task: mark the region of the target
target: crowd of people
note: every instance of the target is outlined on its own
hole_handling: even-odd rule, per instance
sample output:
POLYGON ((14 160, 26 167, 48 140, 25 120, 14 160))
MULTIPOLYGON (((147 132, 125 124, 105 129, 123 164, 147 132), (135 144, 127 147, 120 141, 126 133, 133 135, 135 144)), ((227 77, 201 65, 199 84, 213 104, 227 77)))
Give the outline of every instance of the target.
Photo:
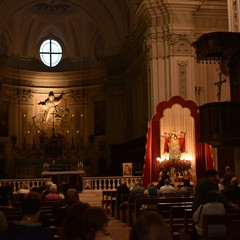
MULTIPOLYGON (((54 233, 49 229, 49 224, 41 210, 43 201, 50 201, 54 200, 53 211, 56 227, 60 227, 61 231, 59 232, 61 240, 107 240, 112 239, 109 234, 108 227, 109 217, 106 211, 101 207, 95 207, 80 201, 79 192, 75 189, 70 187, 61 194, 58 191, 57 185, 49 181, 42 189, 35 186, 28 188, 24 183, 19 189, 19 196, 25 196, 17 200, 21 202, 22 213, 21 218, 17 219, 9 224, 0 210, 0 240, 26 240, 30 239, 39 240, 50 240, 54 239, 54 233)), ((207 170, 202 178, 198 180, 195 186, 190 183, 188 179, 185 179, 182 187, 178 188, 173 184, 167 174, 163 173, 160 178, 158 184, 150 183, 145 189, 140 182, 136 182, 133 188, 129 188, 127 182, 123 180, 117 189, 117 193, 121 193, 133 195, 152 196, 161 196, 161 194, 171 193, 172 194, 180 192, 185 193, 194 193, 194 198, 192 206, 193 220, 193 230, 189 236, 189 239, 196 240, 201 239, 203 235, 203 215, 208 214, 225 214, 228 207, 234 208, 239 212, 239 206, 234 203, 240 199, 240 190, 238 178, 228 165, 224 174, 220 179, 216 170, 207 170)), ((168 225, 163 217, 156 211, 144 211, 130 230, 129 240, 170 240, 171 236, 168 225)), ((13 200, 9 190, 6 186, 0 186, 0 205, 10 206, 16 204, 13 200)), ((223 226, 215 226, 210 229, 210 235, 217 236, 225 234, 227 229, 223 226)))

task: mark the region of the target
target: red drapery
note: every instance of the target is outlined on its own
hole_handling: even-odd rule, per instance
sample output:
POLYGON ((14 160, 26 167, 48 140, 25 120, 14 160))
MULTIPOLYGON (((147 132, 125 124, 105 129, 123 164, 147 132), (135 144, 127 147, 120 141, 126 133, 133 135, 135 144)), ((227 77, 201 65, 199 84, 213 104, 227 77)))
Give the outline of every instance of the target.
POLYGON ((206 143, 205 144, 205 158, 206 170, 213 169, 214 169, 214 163, 212 151, 212 146, 206 143))

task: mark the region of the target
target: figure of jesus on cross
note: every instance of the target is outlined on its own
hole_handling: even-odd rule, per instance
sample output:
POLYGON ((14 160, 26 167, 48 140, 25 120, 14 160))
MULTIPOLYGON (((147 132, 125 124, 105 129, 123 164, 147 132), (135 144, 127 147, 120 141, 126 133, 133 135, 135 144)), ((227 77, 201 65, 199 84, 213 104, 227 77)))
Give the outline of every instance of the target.
POLYGON ((226 82, 226 79, 222 80, 222 74, 220 71, 219 75, 219 79, 220 78, 218 82, 215 82, 215 86, 219 87, 218 88, 217 97, 219 102, 221 99, 221 92, 222 84, 226 82))

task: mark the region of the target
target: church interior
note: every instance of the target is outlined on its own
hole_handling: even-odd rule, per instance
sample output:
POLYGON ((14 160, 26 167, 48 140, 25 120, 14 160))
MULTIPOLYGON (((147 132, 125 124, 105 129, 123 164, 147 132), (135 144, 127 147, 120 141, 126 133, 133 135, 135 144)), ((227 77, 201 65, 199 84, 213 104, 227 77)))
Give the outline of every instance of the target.
POLYGON ((214 167, 222 174, 227 164, 239 175, 240 165, 240 136, 238 121, 240 113, 239 42, 240 18, 239 11, 240 1, 220 0, 187 0, 183 1, 135 0, 10 0, 1 0, 0 6, 0 178, 21 178, 41 177, 44 165, 54 171, 73 171, 80 167, 84 169, 86 176, 101 176, 122 175, 122 163, 132 163, 134 176, 144 174, 148 181, 156 181, 161 161, 174 156, 173 149, 164 149, 164 134, 170 133, 184 143, 179 154, 191 163, 194 178, 201 177, 207 168, 214 167))

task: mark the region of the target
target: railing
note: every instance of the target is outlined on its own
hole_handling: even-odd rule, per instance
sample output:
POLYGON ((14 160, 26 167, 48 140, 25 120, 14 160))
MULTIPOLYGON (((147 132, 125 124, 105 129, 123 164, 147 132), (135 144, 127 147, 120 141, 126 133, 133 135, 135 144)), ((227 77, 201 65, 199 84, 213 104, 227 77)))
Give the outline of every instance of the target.
MULTIPOLYGON (((116 190, 116 188, 120 185, 122 180, 126 181, 128 187, 131 188, 137 183, 135 182, 141 182, 143 177, 139 176, 131 176, 127 177, 119 176, 107 176, 105 177, 83 177, 82 180, 82 189, 85 190, 116 190)), ((22 183, 25 182, 28 186, 30 188, 33 186, 40 187, 44 185, 47 181, 52 181, 52 179, 50 178, 34 178, 30 179, 0 179, 0 186, 4 185, 8 185, 12 187, 13 191, 13 192, 17 192, 22 183)))
POLYGON ((29 189, 33 186, 40 187, 44 185, 47 181, 51 181, 51 178, 34 178, 32 179, 1 179, 0 182, 0 186, 5 185, 11 186, 13 191, 13 192, 17 192, 20 187, 22 183, 26 183, 29 189))
POLYGON ((122 180, 125 180, 127 184, 128 187, 131 188, 137 183, 135 182, 142 182, 142 177, 140 176, 131 176, 127 177, 117 176, 107 176, 105 177, 83 177, 83 190, 116 190, 119 185, 120 185, 122 180))

